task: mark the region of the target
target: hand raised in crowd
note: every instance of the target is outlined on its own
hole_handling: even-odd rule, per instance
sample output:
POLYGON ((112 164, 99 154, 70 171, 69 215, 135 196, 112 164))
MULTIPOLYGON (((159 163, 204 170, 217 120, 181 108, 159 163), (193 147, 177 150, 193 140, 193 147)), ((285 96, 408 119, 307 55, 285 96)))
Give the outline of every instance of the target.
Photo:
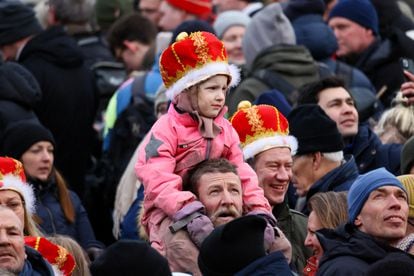
POLYGON ((406 77, 408 81, 404 82, 401 86, 401 91, 404 97, 410 104, 414 104, 414 74, 411 73, 405 70, 404 69, 404 74, 406 77))

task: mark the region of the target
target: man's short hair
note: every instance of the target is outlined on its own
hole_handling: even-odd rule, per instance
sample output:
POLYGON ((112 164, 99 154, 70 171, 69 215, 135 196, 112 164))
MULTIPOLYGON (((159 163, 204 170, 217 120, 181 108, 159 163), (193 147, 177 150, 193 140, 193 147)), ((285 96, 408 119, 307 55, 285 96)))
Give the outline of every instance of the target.
POLYGON ((218 159, 212 159, 206 160, 196 165, 195 167, 188 171, 183 180, 183 185, 184 189, 190 191, 198 197, 198 183, 201 176, 207 173, 233 173, 238 176, 237 167, 224 158, 220 158, 218 159))
MULTIPOLYGON (((341 87, 348 91, 348 90, 343 79, 339 77, 333 76, 328 77, 318 81, 307 84, 299 88, 299 94, 297 103, 298 105, 305 104, 317 104, 319 100, 319 93, 325 89, 341 87)), ((350 95, 352 97, 351 93, 348 92, 350 95)))
POLYGON ((125 47, 123 43, 125 40, 130 41, 137 41, 143 44, 147 45, 151 45, 155 40, 157 33, 157 28, 152 21, 140 14, 136 12, 129 14, 124 16, 116 21, 108 31, 107 39, 112 51, 119 48, 124 49, 125 47))
POLYGON ((84 24, 93 20, 94 13, 95 9, 95 4, 96 0, 49 0, 49 5, 54 8, 55 12, 56 19, 60 21, 63 24, 73 23, 78 24, 84 24))

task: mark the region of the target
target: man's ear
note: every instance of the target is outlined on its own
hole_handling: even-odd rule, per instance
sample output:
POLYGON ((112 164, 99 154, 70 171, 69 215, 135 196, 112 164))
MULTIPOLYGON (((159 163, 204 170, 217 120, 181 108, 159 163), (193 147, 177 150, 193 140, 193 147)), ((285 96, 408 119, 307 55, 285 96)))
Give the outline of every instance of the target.
POLYGON ((312 162, 312 167, 314 170, 315 171, 319 169, 321 165, 322 159, 322 153, 320 152, 316 152, 311 154, 312 162))
POLYGON ((362 221, 360 217, 360 215, 358 215, 355 219, 353 223, 354 223, 354 225, 358 227, 362 226, 362 221))
POLYGON ((139 46, 137 42, 135 41, 124 40, 123 43, 124 46, 131 51, 135 53, 136 52, 139 50, 139 46))
POLYGON ((59 23, 56 17, 56 12, 54 7, 52 6, 51 5, 48 9, 46 17, 47 26, 49 27, 54 26, 59 24, 59 23))

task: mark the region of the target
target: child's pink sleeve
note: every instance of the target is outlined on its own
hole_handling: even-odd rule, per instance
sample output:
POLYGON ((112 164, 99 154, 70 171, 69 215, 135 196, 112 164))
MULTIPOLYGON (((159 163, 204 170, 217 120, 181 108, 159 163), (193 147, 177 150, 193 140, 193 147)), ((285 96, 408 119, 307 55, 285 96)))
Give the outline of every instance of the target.
POLYGON ((171 217, 186 204, 195 200, 195 195, 187 191, 182 191, 182 178, 178 175, 174 174, 176 163, 175 157, 176 145, 176 137, 172 128, 169 124, 167 119, 163 117, 157 121, 140 146, 135 171, 139 180, 143 183, 145 195, 144 206, 145 211, 148 215, 155 209, 161 209, 167 215, 171 217))

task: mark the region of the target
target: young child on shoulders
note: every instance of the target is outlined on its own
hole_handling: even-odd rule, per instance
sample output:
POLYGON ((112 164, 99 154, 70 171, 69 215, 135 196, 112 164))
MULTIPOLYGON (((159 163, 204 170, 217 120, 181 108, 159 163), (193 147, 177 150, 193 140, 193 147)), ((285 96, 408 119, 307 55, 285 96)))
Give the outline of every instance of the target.
POLYGON ((225 100, 228 89, 237 85, 240 78, 238 69, 233 65, 228 64, 226 52, 223 43, 212 34, 207 32, 196 32, 189 35, 182 33, 177 37, 177 41, 168 47, 162 54, 160 60, 160 69, 167 96, 172 102, 167 113, 156 122, 139 148, 138 160, 135 167, 136 174, 144 186, 145 193, 142 225, 147 232, 152 246, 163 254, 165 250, 161 235, 166 229, 161 229, 166 219, 172 221, 166 225, 171 225, 178 221, 184 221, 182 229, 186 229, 192 241, 198 246, 214 227, 208 217, 203 214, 204 207, 194 194, 183 189, 182 178, 188 170, 204 160, 212 158, 225 158, 237 166, 242 183, 243 192, 244 214, 251 213, 263 215, 270 223, 275 223, 270 207, 259 186, 256 174, 248 164, 244 162, 238 135, 229 122, 224 116, 227 110, 225 100))

